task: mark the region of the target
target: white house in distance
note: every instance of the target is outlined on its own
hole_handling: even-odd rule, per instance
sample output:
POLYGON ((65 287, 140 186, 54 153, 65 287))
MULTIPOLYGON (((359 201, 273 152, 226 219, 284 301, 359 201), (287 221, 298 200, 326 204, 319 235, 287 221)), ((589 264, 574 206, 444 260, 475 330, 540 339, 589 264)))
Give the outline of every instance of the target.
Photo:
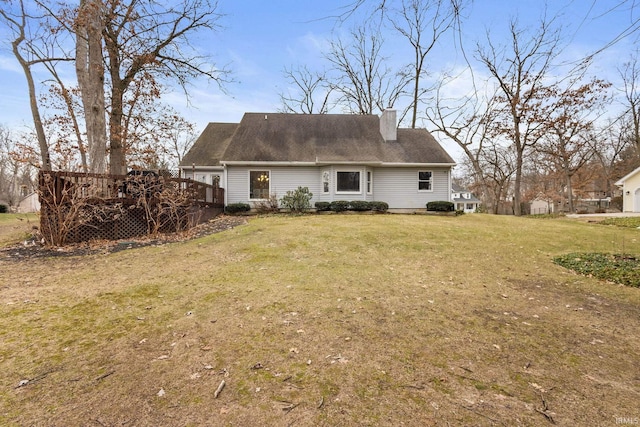
POLYGON ((373 115, 253 113, 246 113, 239 123, 209 123, 180 164, 182 176, 211 184, 218 180, 220 187, 225 188, 225 205, 241 202, 252 204, 267 199, 274 194, 281 198, 288 191, 307 186, 313 195, 311 205, 318 201, 355 200, 380 201, 388 203, 390 210, 414 209, 426 209, 426 202, 451 200, 451 169, 456 163, 426 129, 398 129, 395 110, 386 110, 381 117, 373 115))
POLYGON ((477 212, 477 209, 481 201, 474 196, 470 191, 454 183, 453 182, 451 192, 452 190, 452 202, 454 203, 456 211, 462 211, 465 213, 472 213, 477 212))
POLYGON ((622 178, 615 183, 616 186, 621 187, 623 198, 623 212, 640 212, 640 166, 622 178))

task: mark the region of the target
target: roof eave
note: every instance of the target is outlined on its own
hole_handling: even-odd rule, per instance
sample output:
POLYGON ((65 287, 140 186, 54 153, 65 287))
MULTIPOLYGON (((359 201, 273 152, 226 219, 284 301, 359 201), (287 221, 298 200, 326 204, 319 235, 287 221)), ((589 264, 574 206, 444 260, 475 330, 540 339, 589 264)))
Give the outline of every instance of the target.
POLYGON ((614 184, 617 186, 623 186, 625 181, 629 178, 634 175, 640 171, 640 167, 638 167, 631 172, 626 175, 620 179, 614 184))
POLYGON ((219 162, 223 166, 307 166, 316 166, 339 165, 366 165, 386 167, 452 167, 456 165, 456 163, 412 163, 392 162, 372 161, 333 161, 329 160, 305 161, 227 161, 223 160, 219 162))
POLYGON ((179 165, 178 168, 184 170, 190 170, 188 169, 197 170, 205 170, 218 169, 222 170, 225 168, 221 165, 179 165))
POLYGON ((221 165, 226 166, 315 166, 317 162, 299 161, 236 161, 227 161, 224 160, 220 161, 221 165))
POLYGON ((413 163, 391 162, 383 162, 381 166, 392 167, 452 167, 456 166, 456 162, 450 163, 440 163, 436 162, 426 163, 413 163))

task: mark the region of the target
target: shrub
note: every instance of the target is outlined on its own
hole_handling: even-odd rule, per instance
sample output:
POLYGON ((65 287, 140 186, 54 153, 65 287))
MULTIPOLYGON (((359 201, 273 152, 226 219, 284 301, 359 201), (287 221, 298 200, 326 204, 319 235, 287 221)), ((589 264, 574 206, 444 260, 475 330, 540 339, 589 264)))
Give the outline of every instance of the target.
POLYGON ((230 204, 225 207, 225 212, 231 214, 250 211, 251 208, 249 204, 240 202, 241 203, 234 203, 230 204))
POLYGON ((331 203, 329 202, 325 202, 317 201, 319 202, 315 202, 315 207, 317 211, 329 211, 330 209, 331 203))
POLYGON ((348 201, 338 200, 339 201, 334 201, 330 203, 330 209, 335 212, 341 212, 345 211, 349 209, 349 203, 348 201))
POLYGON ((268 199, 261 200, 254 203, 254 207, 257 212, 261 214, 279 212, 278 198, 276 193, 272 193, 268 199))
POLYGON ((454 211, 454 204, 453 202, 445 201, 431 201, 433 202, 428 202, 426 205, 427 210, 430 211, 446 212, 450 212, 454 211))
POLYGON ((367 211, 372 209, 370 204, 368 201, 360 200, 354 200, 349 203, 349 209, 355 211, 367 211))
POLYGON ((465 214, 465 211, 463 210, 457 210, 455 211, 456 215, 456 216, 460 216, 465 214))
POLYGON ((293 212, 302 212, 310 208, 310 202, 313 196, 308 187, 300 187, 293 191, 287 191, 285 195, 280 200, 280 202, 284 208, 286 208, 293 212))
POLYGON ((372 210, 378 212, 385 212, 388 210, 389 206, 386 202, 378 201, 373 201, 369 203, 371 207, 372 210))
POLYGON ((0 205, 0 213, 7 213, 8 211, 8 209, 7 205, 1 204, 0 205))

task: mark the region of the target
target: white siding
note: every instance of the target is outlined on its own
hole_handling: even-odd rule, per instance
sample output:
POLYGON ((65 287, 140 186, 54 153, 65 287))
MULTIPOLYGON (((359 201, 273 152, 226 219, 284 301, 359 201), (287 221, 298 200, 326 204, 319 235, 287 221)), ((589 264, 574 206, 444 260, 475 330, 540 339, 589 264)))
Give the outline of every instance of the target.
POLYGON ((249 170, 269 170, 270 174, 271 193, 277 195, 279 199, 288 191, 296 189, 300 186, 309 188, 313 195, 311 206, 317 201, 356 200, 382 201, 388 203, 391 209, 425 209, 428 201, 450 201, 450 168, 371 168, 363 166, 346 166, 341 165, 330 167, 277 167, 259 166, 255 167, 237 166, 228 166, 226 181, 226 204, 242 202, 249 203, 249 170), (361 171, 361 194, 335 194, 335 174, 336 170, 356 170, 361 171), (418 171, 432 170, 433 191, 425 192, 418 191, 418 171), (330 193, 322 193, 322 175, 324 171, 329 172, 330 180, 330 193), (372 171, 372 194, 366 194, 366 171, 372 171))
POLYGON ((261 166, 251 167, 227 166, 227 174, 226 203, 229 204, 241 202, 250 203, 249 198, 249 170, 266 170, 270 171, 270 190, 271 194, 276 194, 279 200, 286 192, 295 190, 299 187, 308 187, 313 196, 311 203, 312 207, 316 201, 320 200, 321 192, 321 169, 316 167, 277 167, 261 166))
POLYGON ((373 172, 373 182, 374 200, 387 202, 390 208, 403 209, 426 209, 426 203, 432 201, 450 201, 450 176, 448 168, 376 168, 373 172), (432 175, 433 191, 423 192, 418 190, 418 171, 432 171, 432 175))

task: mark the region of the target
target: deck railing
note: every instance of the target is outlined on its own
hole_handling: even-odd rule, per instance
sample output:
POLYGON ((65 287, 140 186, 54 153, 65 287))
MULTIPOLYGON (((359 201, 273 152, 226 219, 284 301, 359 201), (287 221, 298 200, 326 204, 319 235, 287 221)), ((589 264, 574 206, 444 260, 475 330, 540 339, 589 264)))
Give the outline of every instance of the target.
POLYGON ((41 230, 46 241, 51 244, 60 245, 65 243, 99 239, 119 239, 166 232, 180 231, 220 214, 224 208, 224 189, 190 179, 173 177, 168 174, 144 171, 135 171, 126 175, 111 175, 58 171, 41 171, 39 175, 39 191, 41 207, 41 230))

